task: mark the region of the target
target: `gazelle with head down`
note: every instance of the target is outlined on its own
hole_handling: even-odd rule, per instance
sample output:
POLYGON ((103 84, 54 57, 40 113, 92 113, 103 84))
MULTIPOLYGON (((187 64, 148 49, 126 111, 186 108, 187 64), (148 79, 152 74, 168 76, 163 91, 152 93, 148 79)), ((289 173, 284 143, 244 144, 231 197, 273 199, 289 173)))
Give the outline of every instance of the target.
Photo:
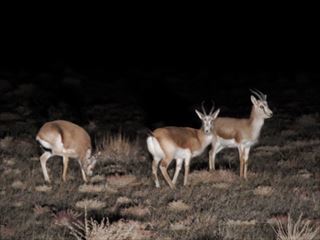
POLYGON ((272 117, 273 113, 270 109, 267 102, 267 97, 268 96, 257 90, 249 90, 255 95, 251 95, 252 108, 251 113, 249 118, 239 119, 241 118, 234 118, 220 117, 215 120, 214 125, 215 136, 212 142, 212 148, 209 154, 209 170, 215 169, 215 160, 216 154, 225 148, 237 148, 239 153, 240 165, 240 177, 247 179, 247 171, 249 152, 251 147, 257 142, 262 128, 264 124, 264 120, 272 117))
POLYGON ((40 161, 45 181, 50 182, 50 179, 47 172, 46 163, 49 158, 53 156, 63 156, 63 176, 62 174, 63 181, 66 181, 66 177, 68 166, 69 158, 73 158, 77 159, 80 166, 83 180, 87 183, 87 176, 91 176, 94 167, 96 163, 96 159, 95 156, 91 156, 92 147, 91 144, 91 139, 88 133, 81 127, 71 122, 62 120, 58 120, 54 121, 48 122, 41 127, 36 137, 36 139, 40 144, 44 151, 40 158, 40 161))
POLYGON ((152 132, 152 136, 147 137, 147 145, 149 152, 153 155, 152 171, 154 178, 156 187, 161 187, 157 175, 158 165, 160 161, 160 169, 166 181, 171 188, 174 189, 183 161, 185 165, 184 181, 184 185, 186 185, 189 172, 190 161, 192 157, 199 156, 212 141, 213 131, 213 122, 219 114, 219 109, 213 113, 214 106, 207 115, 203 106, 203 114, 196 110, 198 116, 202 122, 202 126, 200 129, 196 129, 187 127, 165 127, 156 129, 152 132), (173 159, 176 159, 176 168, 172 182, 168 174, 167 169, 173 159))

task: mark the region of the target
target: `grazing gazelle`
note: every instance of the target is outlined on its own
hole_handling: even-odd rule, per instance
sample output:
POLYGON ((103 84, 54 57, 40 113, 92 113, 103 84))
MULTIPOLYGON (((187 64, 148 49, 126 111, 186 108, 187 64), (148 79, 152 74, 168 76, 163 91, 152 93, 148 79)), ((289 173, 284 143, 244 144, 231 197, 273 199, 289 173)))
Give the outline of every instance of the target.
POLYGON ((46 163, 49 158, 53 156, 63 156, 63 181, 66 181, 66 177, 68 166, 69 158, 73 158, 77 159, 81 169, 82 176, 84 181, 87 182, 87 175, 91 176, 94 167, 96 163, 96 158, 91 155, 92 148, 91 143, 91 139, 88 133, 81 127, 71 122, 62 120, 58 120, 54 121, 48 122, 42 126, 37 134, 36 139, 40 144, 44 151, 40 158, 40 161, 45 181, 50 182, 46 166, 46 163))
POLYGON ((203 114, 196 110, 197 115, 202 121, 202 126, 200 129, 196 129, 187 127, 165 127, 156 129, 152 132, 152 136, 147 137, 147 146, 149 151, 153 156, 152 171, 154 178, 156 187, 160 188, 157 172, 159 162, 161 161, 160 165, 160 169, 166 181, 173 190, 174 188, 184 160, 185 167, 184 180, 184 185, 186 185, 189 171, 189 167, 191 158, 200 155, 212 141, 213 133, 213 121, 218 115, 220 110, 219 109, 212 113, 214 108, 213 106, 209 114, 206 114, 204 107, 202 106, 203 110, 203 114), (176 168, 172 182, 168 174, 167 169, 173 159, 176 159, 176 168))
POLYGON ((214 124, 215 128, 214 127, 215 134, 213 138, 212 144, 212 148, 209 154, 209 170, 215 169, 215 160, 216 154, 220 151, 225 148, 238 148, 240 163, 240 177, 247 179, 247 169, 249 153, 250 149, 258 140, 260 133, 262 127, 265 119, 272 117, 273 113, 268 106, 267 97, 268 96, 257 90, 249 90, 256 95, 257 99, 252 95, 251 96, 252 108, 251 113, 249 118, 239 119, 241 118, 234 118, 220 117, 215 120, 214 124))

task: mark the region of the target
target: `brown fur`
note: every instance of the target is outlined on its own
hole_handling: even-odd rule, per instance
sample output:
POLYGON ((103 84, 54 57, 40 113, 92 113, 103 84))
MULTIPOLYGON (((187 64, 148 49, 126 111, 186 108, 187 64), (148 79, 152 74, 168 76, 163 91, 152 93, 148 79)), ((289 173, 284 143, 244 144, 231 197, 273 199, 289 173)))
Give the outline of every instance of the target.
POLYGON ((215 133, 219 136, 225 139, 235 139, 236 143, 240 143, 241 140, 246 139, 250 139, 252 138, 251 133, 251 123, 250 119, 244 119, 228 118, 220 117, 222 118, 217 118, 214 123, 215 125, 215 133))
POLYGON ((199 137, 200 133, 201 130, 187 127, 163 127, 165 128, 160 128, 155 130, 153 133, 154 137, 156 137, 160 144, 160 145, 164 151, 166 148, 162 146, 165 144, 164 141, 170 141, 170 143, 174 146, 176 146, 182 148, 187 148, 191 150, 192 153, 196 150, 201 148, 201 141, 199 137))
POLYGON ((73 123, 67 121, 61 120, 55 120, 57 121, 48 122, 43 125, 36 136, 48 142, 53 142, 58 137, 57 133, 61 135, 62 141, 65 149, 74 149, 78 154, 79 159, 84 159, 86 155, 88 149, 91 149, 91 139, 88 133, 81 127, 73 123))

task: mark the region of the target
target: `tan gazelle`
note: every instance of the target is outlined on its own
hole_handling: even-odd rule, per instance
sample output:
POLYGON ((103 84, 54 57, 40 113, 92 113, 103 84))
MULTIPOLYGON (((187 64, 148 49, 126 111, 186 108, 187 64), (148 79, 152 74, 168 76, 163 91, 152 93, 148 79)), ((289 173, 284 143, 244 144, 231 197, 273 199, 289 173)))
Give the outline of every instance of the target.
POLYGON ((183 163, 185 164, 184 185, 186 185, 189 171, 190 162, 191 158, 200 155, 212 141, 213 131, 213 121, 218 115, 220 110, 218 109, 213 113, 214 106, 207 115, 202 105, 203 114, 196 110, 195 111, 202 122, 202 126, 200 129, 196 129, 187 127, 165 127, 156 129, 152 132, 152 136, 147 137, 147 145, 149 152, 153 155, 152 171, 154 178, 156 187, 161 187, 157 175, 158 165, 160 161, 160 169, 166 181, 173 190, 183 163), (176 159, 176 168, 172 182, 168 174, 167 169, 173 159, 176 159))
POLYGON ((209 170, 215 169, 215 160, 216 154, 225 148, 237 148, 239 153, 240 165, 240 177, 247 179, 247 171, 249 152, 251 147, 257 142, 262 128, 264 124, 264 120, 272 117, 273 113, 270 109, 267 102, 267 96, 258 90, 250 90, 255 96, 251 95, 252 108, 251 113, 249 118, 242 118, 244 119, 236 118, 220 117, 215 120, 214 124, 215 128, 214 129, 215 135, 212 142, 212 148, 209 154, 209 170))
POLYGON ((40 161, 45 181, 50 182, 50 179, 47 172, 46 163, 49 158, 53 156, 63 156, 63 176, 62 174, 63 181, 66 181, 66 177, 68 166, 69 158, 73 158, 77 159, 80 166, 81 171, 82 175, 84 181, 87 182, 87 176, 91 176, 94 167, 96 163, 96 158, 91 155, 92 148, 91 143, 91 139, 88 133, 81 127, 71 122, 62 120, 58 120, 54 121, 48 122, 42 126, 37 134, 36 139, 40 144, 44 151, 40 158, 40 161))

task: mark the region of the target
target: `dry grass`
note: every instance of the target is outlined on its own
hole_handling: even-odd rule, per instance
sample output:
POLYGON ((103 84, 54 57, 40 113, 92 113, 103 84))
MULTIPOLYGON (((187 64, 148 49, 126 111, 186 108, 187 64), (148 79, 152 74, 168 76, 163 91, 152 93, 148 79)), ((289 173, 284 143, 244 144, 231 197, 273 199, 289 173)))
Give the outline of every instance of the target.
POLYGON ((140 148, 136 140, 132 142, 122 134, 120 133, 114 136, 112 135, 108 135, 108 136, 104 138, 100 147, 101 157, 104 161, 114 161, 118 163, 119 162, 127 164, 137 157, 139 153, 140 148))
POLYGON ((137 219, 142 219, 146 217, 151 215, 150 209, 147 207, 139 206, 135 206, 133 207, 125 208, 120 210, 120 215, 126 218, 137 219))
POLYGON ((127 197, 118 197, 116 201, 115 206, 118 208, 127 206, 132 204, 133 203, 132 199, 131 199, 127 197))
POLYGON ((231 183, 235 182, 238 178, 238 176, 234 173, 230 171, 224 170, 217 170, 215 171, 210 172, 206 171, 195 171, 190 174, 190 176, 189 180, 191 183, 191 185, 195 185, 207 183, 222 183, 220 182, 227 183, 231 183))
POLYGON ((177 212, 182 212, 187 211, 191 209, 192 208, 181 200, 177 200, 179 201, 174 201, 169 203, 168 208, 170 211, 177 212))
POLYGON ((147 168, 149 164, 149 154, 145 150, 145 146, 141 144, 145 144, 145 141, 141 142, 141 139, 132 140, 124 136, 124 134, 119 133, 115 135, 106 135, 98 146, 100 153, 99 159, 100 163, 98 169, 101 169, 98 173, 106 176, 111 175, 115 175, 138 174, 145 173, 147 168))
POLYGON ((106 178, 107 184, 111 186, 111 187, 118 188, 129 187, 129 185, 133 185, 137 180, 136 176, 132 175, 124 175, 118 176, 120 175, 117 175, 113 176, 109 176, 106 178))
POLYGON ((271 196, 274 191, 274 188, 273 188, 269 186, 258 186, 258 187, 254 189, 254 193, 255 195, 266 196, 271 196))
POLYGON ((21 181, 20 180, 16 180, 11 184, 12 188, 17 189, 23 190, 27 188, 27 185, 21 181))
POLYGON ((313 227, 308 220, 302 220, 302 214, 301 214, 296 222, 295 223, 289 214, 287 224, 288 225, 284 226, 281 221, 277 221, 277 223, 276 227, 272 226, 277 235, 277 240, 312 240, 316 238, 320 232, 320 227, 313 227))
POLYGON ((254 220, 249 221, 233 220, 229 220, 225 223, 229 226, 253 226, 257 224, 258 223, 254 220))
POLYGON ((152 232, 146 229, 146 225, 140 222, 131 220, 129 221, 122 220, 115 222, 111 224, 107 218, 104 218, 99 222, 91 218, 89 221, 87 214, 87 210, 85 208, 85 213, 84 222, 79 219, 80 215, 72 211, 64 211, 54 216, 54 221, 56 225, 63 226, 67 227, 70 231, 70 234, 78 240, 138 240, 142 240, 153 239, 153 235, 152 232))
POLYGON ((107 190, 107 185, 105 184, 91 185, 93 184, 82 184, 84 185, 80 185, 78 190, 79 192, 88 193, 96 193, 103 192, 107 190))
POLYGON ((98 200, 96 199, 86 199, 76 202, 76 207, 79 208, 86 209, 84 208, 90 209, 94 209, 98 210, 104 208, 106 205, 106 203, 98 200))
POLYGON ((38 216, 46 214, 51 212, 51 209, 47 206, 42 206, 38 204, 37 204, 33 207, 33 211, 36 216, 38 216))
MULTIPOLYGON (((144 240, 153 239, 153 233, 145 228, 147 228, 145 224, 135 221, 127 221, 121 220, 115 223, 111 224, 106 220, 104 220, 99 223, 91 219, 89 222, 90 230, 89 229, 83 239, 90 240, 144 240)), ((81 237, 76 239, 82 239, 81 237)))
POLYGON ((75 223, 80 222, 80 217, 82 214, 71 209, 66 209, 68 210, 62 210, 58 212, 53 214, 53 224, 55 225, 62 226, 66 226, 71 225, 75 223))
POLYGON ((47 185, 40 185, 35 187, 35 191, 40 192, 48 192, 52 191, 52 187, 47 185))
POLYGON ((96 176, 92 176, 90 179, 91 184, 92 183, 97 183, 106 181, 105 180, 105 176, 99 175, 94 175, 96 176))

